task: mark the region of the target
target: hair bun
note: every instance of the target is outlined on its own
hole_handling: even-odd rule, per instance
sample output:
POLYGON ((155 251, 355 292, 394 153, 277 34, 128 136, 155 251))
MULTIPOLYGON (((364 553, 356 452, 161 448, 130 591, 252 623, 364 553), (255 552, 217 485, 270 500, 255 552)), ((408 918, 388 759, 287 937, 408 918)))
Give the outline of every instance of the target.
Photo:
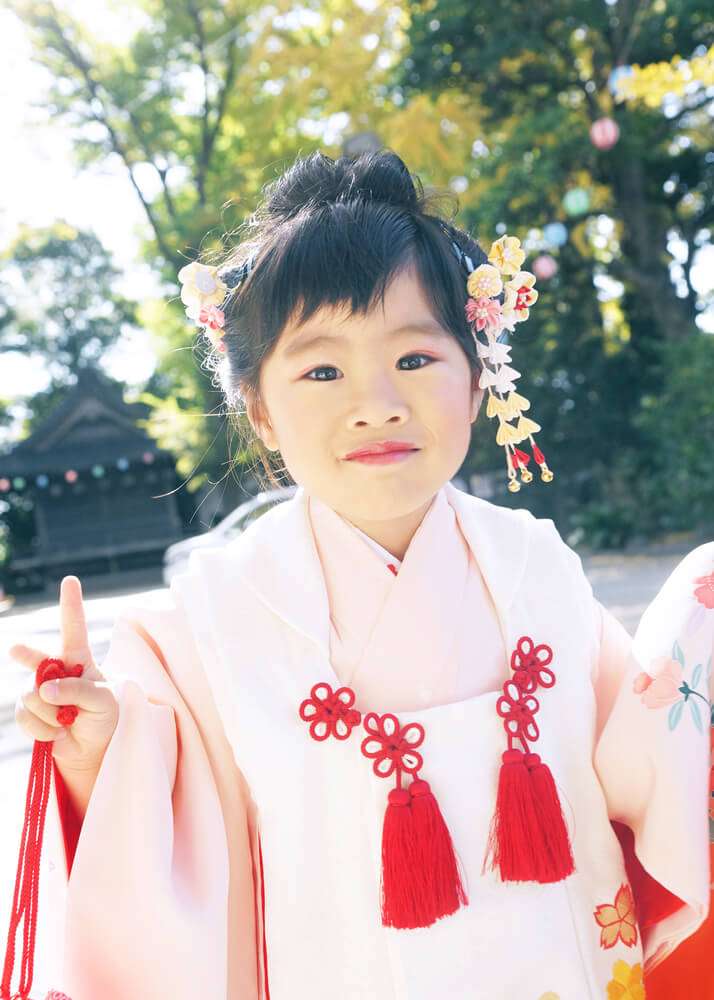
POLYGON ((297 162, 266 189, 266 208, 270 216, 279 219, 289 219, 306 207, 355 200, 360 197, 389 204, 412 211, 419 210, 422 194, 421 185, 417 178, 418 190, 404 161, 393 151, 381 150, 376 153, 365 153, 355 158, 341 157, 336 160, 320 152, 315 152, 297 162))

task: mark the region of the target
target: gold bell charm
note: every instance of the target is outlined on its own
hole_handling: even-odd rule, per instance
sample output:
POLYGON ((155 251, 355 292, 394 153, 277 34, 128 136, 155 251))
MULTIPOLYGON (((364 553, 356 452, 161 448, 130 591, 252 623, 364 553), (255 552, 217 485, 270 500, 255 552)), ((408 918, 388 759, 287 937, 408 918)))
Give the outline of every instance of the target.
POLYGON ((534 457, 541 470, 541 480, 546 483, 550 483, 554 479, 554 474, 547 465, 545 457, 531 437, 532 448, 534 457))

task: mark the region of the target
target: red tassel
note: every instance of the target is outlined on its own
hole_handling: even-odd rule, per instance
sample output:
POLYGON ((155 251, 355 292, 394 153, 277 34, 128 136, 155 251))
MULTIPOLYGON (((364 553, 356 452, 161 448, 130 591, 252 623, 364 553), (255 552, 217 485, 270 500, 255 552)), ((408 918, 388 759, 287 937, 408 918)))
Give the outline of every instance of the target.
POLYGON ((533 881, 539 864, 536 857, 538 815, 536 811, 533 786, 523 751, 518 749, 509 749, 502 754, 502 763, 500 771, 495 813, 492 821, 484 867, 490 862, 491 869, 498 867, 502 881, 533 881))
POLYGON ((535 442, 533 442, 533 456, 537 464, 541 465, 545 462, 545 458, 543 454, 535 442))
POLYGON ((525 469, 530 461, 531 457, 526 452, 519 449, 514 446, 514 464, 520 465, 525 469))
POLYGON ((408 789, 395 788, 390 791, 383 827, 382 850, 382 924, 404 930, 431 926, 436 920, 453 913, 461 906, 468 903, 461 880, 451 837, 436 800, 427 782, 417 778, 408 789))
POLYGON ((526 754, 517 748, 503 752, 495 812, 490 832, 485 866, 490 863, 492 869, 498 867, 503 881, 531 881, 549 883, 561 881, 574 872, 575 868, 570 841, 554 779, 550 770, 537 753, 526 754))
POLYGON ((538 864, 536 880, 542 883, 558 882, 572 874, 575 868, 570 839, 564 819, 560 800, 551 771, 538 754, 531 753, 526 756, 526 764, 530 775, 542 844, 537 858, 538 864))

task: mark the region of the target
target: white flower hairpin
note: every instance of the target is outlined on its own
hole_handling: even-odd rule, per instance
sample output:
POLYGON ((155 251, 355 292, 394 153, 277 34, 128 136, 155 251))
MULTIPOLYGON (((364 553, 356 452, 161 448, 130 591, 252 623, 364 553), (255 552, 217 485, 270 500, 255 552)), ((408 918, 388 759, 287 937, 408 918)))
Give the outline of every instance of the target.
POLYGON ((225 320, 224 306, 227 293, 248 277, 255 259, 251 257, 243 265, 219 273, 219 268, 194 261, 184 266, 178 273, 178 278, 181 285, 181 300, 184 304, 187 317, 205 330, 206 335, 216 349, 225 352, 224 334, 225 320))

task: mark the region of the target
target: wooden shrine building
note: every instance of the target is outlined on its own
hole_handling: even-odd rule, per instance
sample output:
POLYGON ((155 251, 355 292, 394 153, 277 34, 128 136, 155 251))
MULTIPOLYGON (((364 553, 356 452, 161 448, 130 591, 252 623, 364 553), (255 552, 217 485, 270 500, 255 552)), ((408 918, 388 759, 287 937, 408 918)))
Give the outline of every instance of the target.
POLYGON ((40 584, 59 580, 63 575, 100 573, 160 565, 165 548, 185 535, 174 491, 178 485, 173 456, 159 448, 136 423, 150 412, 146 405, 124 403, 121 387, 94 369, 81 372, 76 383, 31 435, 0 456, 0 499, 11 492, 26 495, 34 514, 34 536, 25 549, 14 546, 9 571, 20 583, 40 584))

